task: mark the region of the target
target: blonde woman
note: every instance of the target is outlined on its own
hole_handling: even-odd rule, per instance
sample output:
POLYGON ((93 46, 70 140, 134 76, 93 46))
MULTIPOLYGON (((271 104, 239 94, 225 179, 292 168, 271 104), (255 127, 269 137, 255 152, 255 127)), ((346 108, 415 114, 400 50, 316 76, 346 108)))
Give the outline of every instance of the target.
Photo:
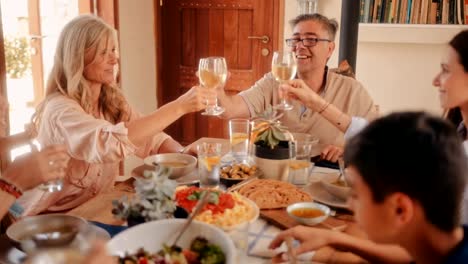
POLYGON ((115 84, 115 70, 118 62, 117 41, 114 29, 97 17, 89 15, 83 15, 75 18, 64 27, 58 41, 53 67, 47 83, 46 98, 38 108, 34 120, 38 133, 38 140, 44 145, 61 143, 66 145, 71 158, 65 179, 63 191, 54 193, 44 193, 37 190, 26 194, 19 202, 24 206, 26 215, 33 215, 46 211, 50 212, 68 210, 81 204, 98 194, 113 189, 115 177, 119 174, 119 162, 129 155, 137 155, 141 157, 160 152, 177 152, 183 150, 182 146, 161 131, 184 114, 205 109, 207 100, 214 100, 216 92, 200 89, 192 89, 175 100, 161 107, 150 115, 142 116, 133 110, 115 84))

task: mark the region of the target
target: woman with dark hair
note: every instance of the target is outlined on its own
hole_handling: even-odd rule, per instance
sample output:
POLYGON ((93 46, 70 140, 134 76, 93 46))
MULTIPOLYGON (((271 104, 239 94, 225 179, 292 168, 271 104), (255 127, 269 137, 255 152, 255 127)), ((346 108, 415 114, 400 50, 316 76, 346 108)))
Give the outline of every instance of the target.
POLYGON ((448 109, 447 118, 457 126, 457 130, 464 141, 465 149, 468 150, 467 135, 467 129, 465 120, 468 120, 468 30, 464 30, 455 36, 449 43, 449 47, 442 60, 441 65, 441 72, 434 78, 433 85, 438 88, 440 104, 444 109, 448 109))

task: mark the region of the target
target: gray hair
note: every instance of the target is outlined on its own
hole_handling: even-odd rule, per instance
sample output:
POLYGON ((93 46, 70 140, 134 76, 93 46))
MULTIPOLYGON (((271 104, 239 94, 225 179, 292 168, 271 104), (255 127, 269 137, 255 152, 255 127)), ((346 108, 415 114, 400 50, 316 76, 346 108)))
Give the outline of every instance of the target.
POLYGON ((330 19, 318 13, 313 13, 315 14, 302 14, 289 21, 291 27, 293 28, 298 24, 301 22, 308 21, 315 21, 323 25, 324 27, 328 32, 330 39, 330 40, 334 41, 337 32, 339 27, 338 23, 336 19, 330 19))

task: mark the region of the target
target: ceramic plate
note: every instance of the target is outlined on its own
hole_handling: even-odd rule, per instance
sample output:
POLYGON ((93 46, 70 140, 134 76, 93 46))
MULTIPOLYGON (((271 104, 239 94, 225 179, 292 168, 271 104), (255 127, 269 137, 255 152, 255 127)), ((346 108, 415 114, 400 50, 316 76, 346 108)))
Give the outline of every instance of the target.
POLYGON ((95 236, 101 240, 106 241, 110 240, 111 238, 110 234, 104 229, 98 226, 91 223, 89 223, 90 228, 95 235, 95 236))
MULTIPOLYGON (((199 181, 197 170, 197 168, 190 173, 181 177, 176 179, 179 185, 192 185, 198 183, 199 181)), ((149 166, 144 164, 142 165, 134 168, 131 172, 131 176, 135 178, 143 177, 142 176, 144 171, 146 170, 150 170, 155 169, 151 166, 149 166)))
POLYGON ((318 181, 316 182, 312 182, 304 188, 304 190, 312 195, 313 200, 336 208, 348 209, 348 207, 346 201, 338 198, 332 195, 327 191, 324 189, 322 184, 318 181))
MULTIPOLYGON (((121 255, 125 252, 134 252, 142 247, 152 253, 158 252, 162 247, 163 243, 171 243, 186 221, 185 219, 168 219, 162 220, 147 222, 128 229, 118 234, 108 242, 107 246, 111 255, 121 255)), ((232 241, 227 234, 220 229, 210 225, 197 221, 193 221, 186 231, 181 237, 177 244, 183 248, 189 247, 194 238, 198 236, 202 236, 212 243, 221 247, 226 256, 226 264, 235 264, 235 259, 236 249, 232 241)))

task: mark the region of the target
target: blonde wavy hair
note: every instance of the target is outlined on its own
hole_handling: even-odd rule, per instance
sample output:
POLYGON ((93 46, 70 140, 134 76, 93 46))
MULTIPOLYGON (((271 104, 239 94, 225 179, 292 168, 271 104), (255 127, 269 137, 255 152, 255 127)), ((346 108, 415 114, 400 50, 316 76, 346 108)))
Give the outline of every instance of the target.
MULTIPOLYGON (((80 15, 72 20, 63 28, 58 41, 52 69, 47 82, 45 98, 37 108, 36 112, 32 120, 37 129, 40 123, 45 106, 50 99, 58 95, 63 95, 73 99, 79 103, 86 113, 93 114, 93 107, 90 103, 90 95, 88 82, 85 78, 83 74, 85 66, 85 55, 89 52, 94 52, 93 59, 89 64, 91 64, 96 60, 98 53, 108 42, 112 38, 117 46, 117 40, 115 30, 108 25, 101 19, 92 15, 80 15)), ((99 111, 103 113, 105 119, 114 124, 120 122, 129 120, 129 108, 126 100, 118 87, 114 84, 103 84, 98 101, 99 111)))

